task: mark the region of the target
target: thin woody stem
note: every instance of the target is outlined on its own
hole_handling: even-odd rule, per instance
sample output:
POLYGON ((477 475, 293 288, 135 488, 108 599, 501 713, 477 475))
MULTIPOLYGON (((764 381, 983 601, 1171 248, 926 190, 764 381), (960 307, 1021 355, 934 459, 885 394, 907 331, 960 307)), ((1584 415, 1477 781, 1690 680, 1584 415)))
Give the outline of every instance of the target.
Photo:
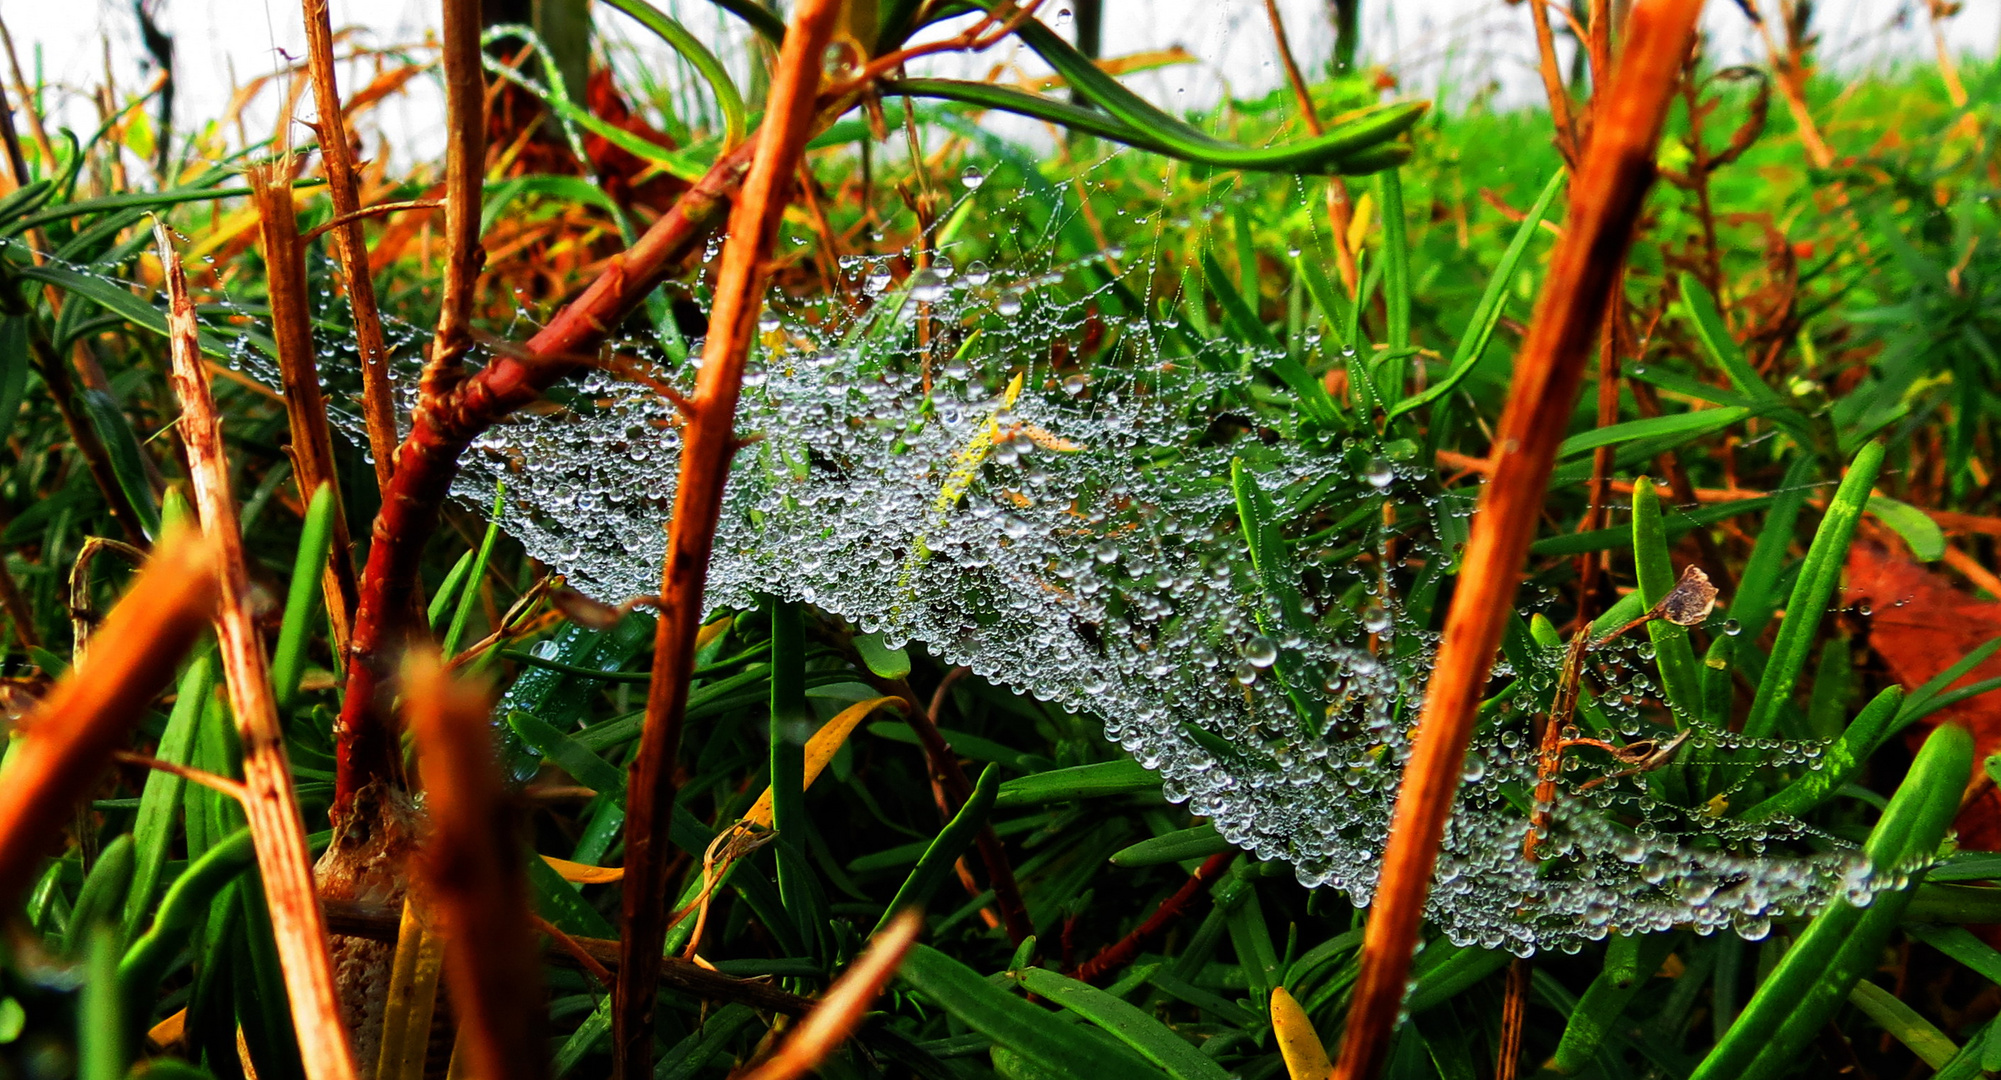
POLYGON ((717 282, 702 364, 683 435, 680 476, 673 506, 644 728, 628 787, 622 957, 614 1008, 613 1075, 621 1080, 640 1080, 651 1075, 650 1049, 660 953, 666 936, 666 874, 673 855, 668 826, 674 805, 674 771, 703 607, 703 592, 729 466, 735 450, 734 423, 743 370, 766 284, 766 265, 815 115, 823 52, 841 15, 841 0, 802 0, 793 10, 742 195, 733 209, 717 282))
POLYGON ((318 113, 319 145, 335 210, 334 248, 343 276, 354 321, 355 339, 361 367, 364 421, 379 489, 386 491, 393 471, 397 434, 394 397, 381 318, 369 269, 367 248, 362 228, 358 177, 336 79, 328 0, 303 0, 304 24, 308 41, 308 64, 318 113))
POLYGON ((430 358, 419 391, 427 397, 460 377, 462 360, 471 347, 470 316, 474 290, 484 257, 479 245, 480 196, 484 165, 484 83, 479 42, 480 16, 478 0, 446 0, 443 6, 442 54, 446 99, 447 158, 445 189, 446 248, 441 287, 441 308, 430 358))
POLYGON ((309 849, 272 694, 268 660, 252 612, 251 591, 227 460, 205 366, 199 352, 198 329, 181 264, 163 224, 156 224, 156 241, 165 274, 173 387, 184 411, 178 424, 189 459, 196 506, 205 530, 220 551, 222 603, 215 623, 231 706, 236 717, 242 749, 246 816, 250 827, 302 1059, 309 1080, 352 1080, 357 1074, 346 1031, 342 1027, 324 920, 316 894, 309 849))

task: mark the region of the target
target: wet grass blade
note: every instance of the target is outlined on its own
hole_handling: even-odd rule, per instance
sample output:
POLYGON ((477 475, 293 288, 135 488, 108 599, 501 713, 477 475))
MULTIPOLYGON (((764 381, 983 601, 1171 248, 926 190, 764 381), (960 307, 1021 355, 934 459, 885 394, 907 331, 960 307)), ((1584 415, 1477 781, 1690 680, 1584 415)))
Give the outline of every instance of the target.
POLYGON ((79 1058, 77 1062, 77 1080, 124 1080, 131 1053, 130 1034, 127 1029, 124 1002, 119 992, 118 968, 119 948, 115 924, 94 921, 88 926, 84 941, 84 979, 77 1010, 79 1058))
MULTIPOLYGON (((1675 588, 1678 576, 1671 561, 1658 495, 1649 479, 1642 477, 1634 484, 1632 529, 1634 555, 1638 589, 1643 604, 1649 608, 1659 603, 1675 588)), ((1656 652, 1656 663, 1678 727, 1684 727, 1700 714, 1702 697, 1696 664, 1687 629, 1664 618, 1648 622, 1647 631, 1656 652)))
POLYGON ((1558 1046, 1547 1067, 1559 1075, 1577 1074, 1587 1068, 1608 1036, 1615 1030, 1621 1017, 1671 952, 1677 936, 1668 932, 1637 937, 1615 936, 1609 944, 1606 967, 1596 976, 1572 1009, 1558 1046))
POLYGON ((313 495, 308 506, 290 580, 279 636, 271 664, 273 690, 280 716, 288 715, 297 703, 300 680, 303 675, 314 616, 319 613, 322 593, 321 568, 326 566, 333 539, 332 516, 340 511, 331 484, 323 484, 313 495))
POLYGON ((504 504, 505 484, 496 484, 495 496, 488 524, 463 586, 451 621, 443 638, 442 653, 447 658, 455 656, 472 612, 479 600, 480 584, 483 579, 499 534, 499 522, 504 504))
POLYGON ((248 828, 240 829, 196 858, 167 891, 160 904, 151 927, 128 948, 118 966, 117 976, 130 1007, 138 1011, 150 1000, 178 954, 186 948, 218 896, 255 862, 254 848, 248 828))
MULTIPOLYGON (((147 778, 132 832, 137 846, 135 873, 125 909, 123 941, 135 941, 145 918, 152 912, 171 849, 185 784, 183 777, 164 770, 153 770, 147 778)), ((215 667, 212 657, 200 656, 189 665, 178 686, 175 704, 157 745, 155 756, 173 764, 189 763, 202 712, 214 689, 215 667)))
POLYGON ((982 771, 971 796, 932 841, 898 890, 873 932, 880 932, 900 912, 909 908, 922 908, 950 872, 953 865, 975 841, 994 805, 999 787, 999 765, 989 765, 982 771))
POLYGON ((1155 1018, 1110 993, 1043 968, 1029 967, 1008 972, 1009 977, 1035 994, 1097 1026, 1165 1071, 1173 1080, 1225 1080, 1231 1074, 1155 1018))
POLYGON ((965 965, 930 946, 913 945, 899 972, 899 980, 954 1018, 1052 1076, 1141 1077, 1158 1074, 1146 1062, 1087 1036, 1083 1031, 1052 1014, 997 987, 965 965))
POLYGON ((1205 824, 1159 836, 1126 847, 1113 854, 1109 861, 1114 865, 1126 868, 1139 868, 1204 858, 1229 850, 1234 846, 1220 835, 1212 824, 1205 824))
MULTIPOLYGON (((1691 1080, 1762 1080, 1792 1072, 1806 1044, 1837 1009, 1863 974, 1877 965, 1880 952, 1915 893, 1919 873, 1906 887, 1883 889, 1863 908, 1838 897, 1808 925, 1735 1021, 1691 1076, 1691 1080)), ((1866 842, 1863 854, 1881 882, 1912 860, 1931 856, 1956 813, 1961 793, 1972 768, 1973 742, 1966 729, 1950 724, 1934 729, 1866 842)))
POLYGON ((1007 809, 1081 799, 1120 796, 1160 790, 1160 776, 1131 759, 1117 760, 1058 769, 1010 780, 1000 786, 995 808, 1007 809))
POLYGON ((72 955, 82 955, 88 935, 99 932, 100 924, 114 928, 112 941, 119 943, 115 928, 119 925, 135 869, 135 846, 130 833, 120 835, 103 848, 82 884, 72 912, 69 932, 63 944, 64 951, 72 955))
POLYGON ((1786 616, 1777 633, 1771 655, 1742 728, 1746 738, 1765 738, 1775 734, 1782 709, 1791 702, 1791 696, 1806 665, 1821 622, 1839 584, 1845 556, 1885 455, 1883 443, 1873 441, 1862 449, 1851 464, 1816 531, 1786 607, 1786 616))
POLYGON ((1833 797, 1849 782, 1882 742, 1898 728, 1897 720, 1905 699, 1901 687, 1892 686, 1885 689, 1860 712, 1841 735, 1823 751, 1818 766, 1744 813, 1741 818, 1748 821, 1760 821, 1782 816, 1800 817, 1833 797))

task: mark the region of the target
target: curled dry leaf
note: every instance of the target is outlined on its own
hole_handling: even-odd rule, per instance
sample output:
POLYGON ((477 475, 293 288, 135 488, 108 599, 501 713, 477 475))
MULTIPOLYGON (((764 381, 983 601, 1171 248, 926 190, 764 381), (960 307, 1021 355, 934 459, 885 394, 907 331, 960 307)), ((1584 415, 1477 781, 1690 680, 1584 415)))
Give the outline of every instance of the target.
POLYGON ((1684 569, 1674 588, 1655 605, 1653 614, 1673 624, 1685 627, 1698 625, 1708 618, 1715 606, 1718 590, 1701 568, 1691 565, 1684 569))

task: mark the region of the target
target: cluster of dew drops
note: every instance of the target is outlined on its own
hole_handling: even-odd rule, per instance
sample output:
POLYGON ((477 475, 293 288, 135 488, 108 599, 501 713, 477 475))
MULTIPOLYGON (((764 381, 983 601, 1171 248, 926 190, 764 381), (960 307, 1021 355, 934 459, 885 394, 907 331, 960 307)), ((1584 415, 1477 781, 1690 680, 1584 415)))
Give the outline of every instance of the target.
MULTIPOLYGON (((852 288, 843 298, 772 298, 745 381, 738 433, 756 437, 735 460, 710 575, 709 605, 745 609, 774 596, 800 601, 1054 707, 1101 717, 1107 737, 1162 776, 1164 792, 1260 858, 1290 862, 1301 882, 1369 903, 1436 638, 1413 621, 1380 567, 1386 533, 1314 538, 1285 573, 1310 610, 1293 623, 1247 553, 1230 478, 1236 462, 1268 493, 1331 485, 1341 497, 1429 507, 1430 520, 1400 524, 1401 559, 1441 558, 1441 519, 1466 516, 1469 499, 1438 497, 1426 472, 1363 441, 1217 436, 1214 416, 1250 402, 1251 364, 1199 365, 1164 340, 1173 323, 1120 315, 1102 279, 1044 259, 996 268, 945 250, 898 281, 888 258, 852 255, 840 265, 852 288), (1052 350, 1052 342, 1078 342, 1092 319, 1114 344, 1087 367, 1052 350)), ((1455 942, 1528 953, 1674 925, 1763 937, 1773 918, 1809 912, 1837 894, 1862 903, 1884 885, 1849 846, 1788 819, 1751 825, 1660 802, 1637 780, 1582 786, 1615 766, 1584 755, 1570 761, 1534 863, 1523 856, 1538 762, 1527 714, 1504 712, 1476 733, 1426 915, 1455 942)), ((598 371, 577 382, 568 407, 515 417, 474 443, 454 493, 481 508, 504 480, 503 528, 579 589, 612 603, 655 591, 679 461, 678 416, 657 391, 598 371)), ((1644 647, 1614 646, 1595 665, 1598 705, 1631 740, 1661 734, 1642 703, 1660 699, 1644 647)), ((1682 753, 1726 752, 1770 765, 1818 768, 1819 746, 1701 732, 1682 753)), ((338 342, 324 361, 337 425, 362 438, 338 342)), ((622 340, 619 351, 653 358, 686 388, 699 361, 675 363, 656 340, 622 340)), ((228 362, 277 385, 270 360, 239 344, 228 362)), ((391 338, 407 373, 425 335, 398 323, 391 338)), ((1560 662, 1552 652, 1511 675, 1545 687, 1560 662)), ((326 318, 341 316, 335 297, 315 296, 326 318)), ((985 177, 970 166, 961 181, 970 195, 985 177)))

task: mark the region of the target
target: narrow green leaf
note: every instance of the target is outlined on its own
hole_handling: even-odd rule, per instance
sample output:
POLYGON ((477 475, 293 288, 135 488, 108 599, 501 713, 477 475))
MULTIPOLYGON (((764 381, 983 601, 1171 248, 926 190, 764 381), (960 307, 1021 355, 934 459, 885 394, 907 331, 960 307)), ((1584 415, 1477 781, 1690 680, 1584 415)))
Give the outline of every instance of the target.
MULTIPOLYGON (((1635 484, 1633 494, 1633 546, 1639 590, 1643 605, 1650 609, 1673 590, 1678 580, 1668 549, 1658 496, 1650 480, 1642 476, 1635 484)), ((1685 726, 1700 714, 1702 696, 1694 655, 1686 628, 1663 619, 1655 619, 1646 626, 1656 653, 1656 663, 1678 726, 1685 726)))
POLYGON ((886 646, 883 635, 879 632, 856 635, 853 640, 856 650, 869 670, 880 678, 892 680, 907 678, 913 669, 907 649, 901 648, 891 649, 886 646))
POLYGON ((1189 859, 1199 859, 1230 850, 1234 845, 1222 837, 1212 824, 1205 824, 1159 836, 1129 846, 1114 853, 1109 860, 1113 865, 1128 868, 1136 868, 1174 863, 1189 859))
POLYGON ((119 993, 117 974, 119 952, 118 932, 113 925, 94 922, 87 927, 84 942, 84 979, 77 1010, 78 1040, 77 1080, 124 1080, 130 1057, 130 1040, 123 1001, 119 993))
MULTIPOLYGON (((81 954, 87 938, 100 922, 116 927, 122 924, 122 915, 136 865, 135 846, 132 834, 122 834, 104 847, 83 883, 73 910, 64 950, 73 955, 81 954)), ((117 941, 115 928, 113 940, 117 941)))
POLYGON ((126 1000, 135 1011, 142 1009, 156 991, 176 956, 187 947, 202 919, 209 914, 216 898, 244 871, 255 864, 255 853, 249 829, 241 829, 194 860, 165 893, 151 927, 126 950, 116 972, 126 1000))
POLYGON ((1793 590, 1767 666, 1742 729, 1746 738, 1768 738, 1774 733, 1782 710, 1788 703, 1809 656, 1815 635, 1837 588, 1845 556, 1883 459, 1884 444, 1873 441, 1859 452, 1842 481, 1817 530, 1793 590))
POLYGON ((468 550, 456 561, 427 607, 427 621, 434 634, 442 628, 445 616, 453 611, 453 603, 461 593, 472 570, 475 552, 468 550))
MULTIPOLYGON (((171 849, 185 783, 180 775, 156 769, 147 775, 132 833, 135 845, 135 870, 124 913, 123 941, 136 940, 142 922, 151 911, 171 849)), ((192 660, 177 686, 175 703, 154 753, 160 760, 178 764, 189 764, 201 714, 215 684, 215 661, 207 654, 192 660)))
POLYGON ((1903 502, 1880 495, 1870 495, 1866 509, 1883 524, 1898 534, 1906 543, 1915 557, 1922 561, 1933 562, 1944 558, 1946 543, 1944 532, 1936 522, 1922 510, 1903 502))
POLYGON ((1810 454, 1798 454, 1789 467, 1762 526, 1728 609, 1729 615, 1738 621, 1742 635, 1753 642, 1759 639, 1777 607, 1779 583, 1800 510, 1804 507, 1818 471, 1818 462, 1810 454))
POLYGON ((715 96, 725 124, 724 143, 730 147, 742 142, 747 129, 744 103, 740 92, 720 60, 698 38, 680 23, 645 0, 606 0, 609 5, 625 13, 655 33, 700 74, 715 96))
POLYGON ((1848 1001, 1932 1068, 1941 1069, 1959 1053, 1959 1048, 1941 1031, 1893 994, 1866 978, 1857 982, 1848 995, 1848 1001))
POLYGON ((0 319, 0 442, 7 438, 18 415, 24 398, 28 374, 31 366, 26 316, 7 316, 0 319))
POLYGON ((981 773, 969 798, 929 845, 897 892, 872 932, 879 932, 898 913, 907 908, 922 908, 946 877, 953 865, 975 841, 994 805, 1000 786, 998 765, 988 765, 981 773))
POLYGON ((507 711, 508 725, 523 742, 549 760, 559 765, 580 783, 607 797, 621 798, 625 789, 625 772, 609 763, 585 746, 531 713, 518 709, 507 711))
POLYGON ((457 606, 442 642, 442 653, 447 659, 456 655, 472 611, 477 605, 481 583, 499 535, 499 523, 504 505, 505 481, 497 483, 489 522, 460 595, 457 606))
POLYGON ((1672 951, 1678 936, 1669 932, 1630 937, 1614 937, 1612 948, 1623 948, 1631 962, 1615 968, 1608 958, 1608 966, 1595 978, 1570 1013, 1556 1051, 1547 1066, 1553 1072, 1566 1075, 1581 1072, 1591 1061, 1633 1001, 1672 951))
POLYGON ((1100 989, 1042 968, 1027 967, 1009 972, 1009 976, 1029 991, 1094 1024, 1146 1058, 1176 1080, 1226 1080, 1230 1074, 1176 1033, 1134 1006, 1100 989))
POLYGON ((1740 394, 1760 402, 1781 402, 1779 395, 1760 378, 1727 328, 1712 295, 1694 274, 1683 272, 1679 279, 1683 301, 1699 338, 1712 359, 1740 394))
POLYGON ((160 525, 157 502, 143 463, 139 442, 128 420, 112 399, 102 391, 87 388, 78 390, 78 400, 107 451, 118 486, 138 516, 140 526, 149 538, 158 536, 160 525))
POLYGON ((1752 410, 1740 407, 1727 407, 1660 416, 1595 428, 1567 438, 1558 449, 1558 459, 1576 456, 1603 446, 1614 445, 1639 439, 1675 435, 1698 435, 1711 433, 1731 426, 1751 415, 1752 410))
POLYGON ((1280 350, 1282 346, 1251 308, 1249 303, 1211 253, 1205 249, 1201 255, 1204 281, 1211 295, 1216 299, 1223 310, 1225 317, 1245 339, 1262 348, 1274 351, 1280 350))
POLYGON ((1156 1073, 1147 1064, 1086 1036, 1083 1032, 1054 1015, 989 983, 971 969, 930 946, 913 944, 898 973, 899 980, 971 1029, 1057 1076, 1141 1077, 1156 1073))
POLYGON ((1161 782, 1158 775, 1130 758, 1059 769, 1007 781, 1000 786, 995 808, 1012 808, 1091 798, 1119 796, 1159 791, 1161 782))
POLYGON ((296 705, 314 618, 319 614, 322 595, 323 572, 329 558, 338 506, 331 483, 325 483, 311 495, 294 561, 277 645, 272 657, 271 677, 279 715, 285 718, 296 705))
MULTIPOLYGON (((1815 918, 1759 988, 1737 1019, 1691 1076, 1690 1080, 1767 1080, 1793 1071, 1806 1044, 1822 1028, 1864 973, 1878 965, 1881 951, 1915 893, 1921 870, 1905 888, 1883 890, 1861 909, 1838 897, 1815 918)), ((1973 740, 1963 727, 1944 724, 1933 731, 1866 842, 1863 854, 1877 874, 1889 875, 1912 859, 1932 855, 1957 811, 1960 796, 1972 768, 1973 740)))
POLYGON ((1376 175, 1376 193, 1380 204, 1379 215, 1383 230, 1384 275, 1383 284, 1386 314, 1386 341, 1390 352, 1380 368, 1377 386, 1384 401, 1392 411, 1403 398, 1408 385, 1407 373, 1408 361, 1402 354, 1410 346, 1411 292, 1407 227, 1400 174, 1391 168, 1376 175))

